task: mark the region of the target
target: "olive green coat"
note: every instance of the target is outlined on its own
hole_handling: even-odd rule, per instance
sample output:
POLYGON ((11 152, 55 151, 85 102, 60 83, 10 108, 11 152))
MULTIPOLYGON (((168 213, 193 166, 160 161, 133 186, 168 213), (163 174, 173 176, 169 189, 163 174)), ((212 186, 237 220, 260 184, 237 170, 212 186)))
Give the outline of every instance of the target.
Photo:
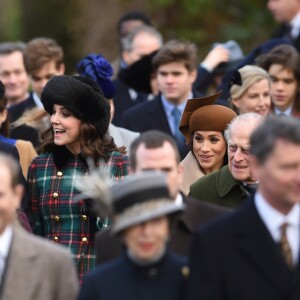
POLYGON ((229 170, 228 165, 226 165, 219 170, 203 177, 202 177, 193 184, 191 186, 189 195, 197 199, 205 201, 227 207, 235 207, 241 204, 249 195, 247 191, 243 188, 242 183, 234 179, 229 170))

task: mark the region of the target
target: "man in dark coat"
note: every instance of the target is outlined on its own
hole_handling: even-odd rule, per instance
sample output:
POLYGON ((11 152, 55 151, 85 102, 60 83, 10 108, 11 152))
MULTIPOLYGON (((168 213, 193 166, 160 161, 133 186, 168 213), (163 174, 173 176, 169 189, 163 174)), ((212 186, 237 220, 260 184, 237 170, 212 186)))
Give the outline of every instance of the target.
POLYGON ((246 113, 238 116, 232 120, 225 132, 225 136, 228 146, 228 164, 219 170, 201 178, 190 186, 190 195, 195 198, 204 200, 216 204, 228 207, 235 207, 239 205, 251 194, 255 187, 256 180, 252 175, 250 166, 249 143, 250 136, 254 129, 258 126, 262 119, 258 114, 252 113, 246 113))
MULTIPOLYGON (((115 110, 112 122, 114 125, 119 126, 124 112, 128 109, 147 101, 149 96, 146 92, 142 92, 135 86, 129 85, 126 79, 126 71, 144 56, 148 55, 162 47, 162 36, 157 30, 149 26, 144 25, 136 28, 122 39, 122 59, 121 68, 118 73, 117 78, 114 82, 115 90, 116 92, 113 100, 114 102, 115 110)), ((150 85, 150 78, 149 83, 150 85)))
MULTIPOLYGON (((182 178, 182 166, 178 163, 180 162, 178 150, 175 141, 168 135, 158 131, 150 131, 142 134, 139 138, 135 140, 131 146, 130 154, 131 172, 136 172, 148 170, 154 170, 167 172, 170 191, 173 198, 176 203, 180 203, 184 202, 186 206, 184 213, 176 218, 173 223, 171 237, 169 245, 174 252, 181 255, 187 255, 191 236, 192 233, 198 225, 206 223, 217 216, 226 212, 226 209, 213 205, 205 203, 183 195, 179 190, 182 178)), ((108 230, 97 233, 96 238, 96 263, 98 264, 109 261, 119 256, 122 245, 121 242, 117 237, 113 236, 111 230, 108 230)))
POLYGON ((178 146, 182 159, 187 153, 185 140, 178 127, 187 100, 198 96, 193 94, 192 87, 197 75, 196 62, 197 58, 195 45, 191 43, 176 40, 172 40, 164 45, 153 58, 153 68, 156 73, 156 77, 158 88, 161 94, 155 97, 153 100, 127 110, 122 119, 121 126, 130 130, 140 132, 144 132, 148 130, 160 130, 174 137, 178 146))
POLYGON ((279 0, 268 0, 268 5, 267 3, 268 8, 271 12, 276 22, 281 23, 280 27, 278 29, 274 34, 273 37, 277 38, 278 37, 283 37, 291 41, 297 49, 299 53, 300 49, 300 1, 298 0, 293 1, 279 0))
POLYGON ((284 117, 271 117, 256 129, 251 138, 250 146, 252 171, 259 182, 257 191, 253 197, 236 211, 231 214, 196 232, 194 236, 191 248, 191 269, 188 296, 188 300, 209 299, 219 300, 226 299, 252 300, 269 299, 275 300, 300 299, 300 266, 299 262, 300 220, 300 125, 298 121, 284 117))

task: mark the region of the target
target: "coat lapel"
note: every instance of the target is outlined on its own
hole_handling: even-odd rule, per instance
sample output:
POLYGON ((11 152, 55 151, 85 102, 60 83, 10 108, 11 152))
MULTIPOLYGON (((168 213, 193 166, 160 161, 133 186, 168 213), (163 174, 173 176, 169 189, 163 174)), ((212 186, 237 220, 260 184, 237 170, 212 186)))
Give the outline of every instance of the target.
POLYGON ((259 216, 254 203, 253 197, 242 209, 241 213, 236 216, 236 239, 242 253, 251 263, 255 268, 259 269, 260 273, 265 275, 266 279, 273 283, 274 286, 284 291, 287 287, 291 278, 292 272, 289 270, 282 257, 279 249, 259 216))
POLYGON ((172 133, 168 122, 167 117, 162 104, 161 96, 159 95, 149 103, 153 104, 149 106, 149 110, 148 113, 149 117, 148 120, 150 128, 153 128, 154 123, 156 128, 169 134, 172 135, 172 133))
POLYGON ((33 291, 36 287, 37 269, 35 262, 38 255, 38 250, 31 247, 31 244, 23 236, 28 234, 23 229, 18 227, 19 226, 15 224, 14 229, 12 243, 9 255, 5 277, 3 285, 3 294, 1 299, 6 300, 20 299, 24 300, 28 300, 32 299, 33 291))

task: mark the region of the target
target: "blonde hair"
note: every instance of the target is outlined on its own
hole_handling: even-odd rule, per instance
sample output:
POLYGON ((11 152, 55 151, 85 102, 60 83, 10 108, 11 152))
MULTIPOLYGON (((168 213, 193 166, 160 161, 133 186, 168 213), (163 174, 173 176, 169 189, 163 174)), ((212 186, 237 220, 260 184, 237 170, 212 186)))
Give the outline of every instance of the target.
POLYGON ((231 85, 230 92, 231 100, 234 99, 238 99, 243 96, 250 86, 251 86, 255 83, 263 79, 267 79, 270 86, 270 78, 268 73, 263 69, 257 66, 251 65, 246 65, 238 70, 239 74, 240 73, 242 85, 239 85, 235 83, 231 85))

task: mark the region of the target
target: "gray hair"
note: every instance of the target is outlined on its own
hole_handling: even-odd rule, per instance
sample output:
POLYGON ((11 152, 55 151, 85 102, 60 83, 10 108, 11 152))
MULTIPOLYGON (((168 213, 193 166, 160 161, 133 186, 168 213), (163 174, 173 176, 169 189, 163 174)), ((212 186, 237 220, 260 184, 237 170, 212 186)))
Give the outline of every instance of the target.
POLYGON ((22 53, 23 53, 26 46, 26 44, 22 42, 18 41, 19 42, 6 42, 0 43, 0 55, 7 55, 12 53, 18 51, 22 53))
POLYGON ((137 27, 121 40, 122 50, 129 52, 132 51, 133 47, 133 42, 136 36, 137 36, 141 33, 149 33, 147 34, 154 36, 152 37, 156 37, 159 42, 160 46, 164 45, 163 44, 163 40, 162 36, 157 30, 150 26, 142 25, 138 27, 137 27))
POLYGON ((262 116, 256 113, 250 112, 248 113, 242 114, 235 117, 227 126, 227 127, 224 132, 224 136, 227 143, 228 144, 231 137, 232 128, 237 125, 242 125, 249 124, 249 126, 252 126, 259 125, 260 122, 262 122, 263 118, 262 116))
POLYGON ((257 159, 257 160, 261 165, 264 164, 274 149, 275 145, 278 140, 282 140, 290 142, 294 144, 300 145, 300 121, 296 119, 288 117, 280 116, 270 116, 252 133, 250 141, 250 153, 254 155, 257 159))

